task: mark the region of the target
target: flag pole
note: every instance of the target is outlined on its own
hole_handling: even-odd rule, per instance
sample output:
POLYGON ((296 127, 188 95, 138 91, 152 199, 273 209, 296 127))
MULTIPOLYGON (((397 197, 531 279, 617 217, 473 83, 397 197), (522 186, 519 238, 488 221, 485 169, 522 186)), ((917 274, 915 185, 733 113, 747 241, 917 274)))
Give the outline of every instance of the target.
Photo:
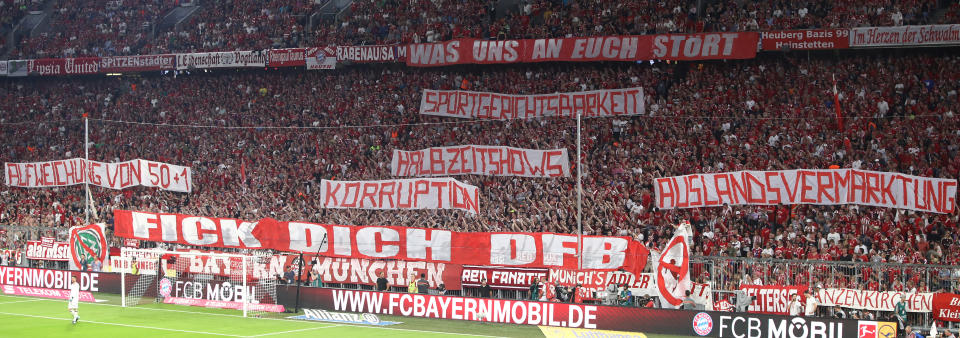
POLYGON ((582 149, 581 144, 581 114, 579 111, 577 114, 577 188, 577 226, 578 232, 577 245, 578 269, 582 269, 583 258, 582 231, 582 168, 581 153, 582 149))
MULTIPOLYGON (((89 219, 91 198, 88 181, 89 173, 85 172, 84 182, 85 192, 85 215, 84 219, 86 224, 90 224, 89 219)), ((89 172, 90 168, 86 165, 89 163, 89 122, 88 117, 85 112, 83 115, 85 126, 85 140, 84 147, 85 151, 84 162, 86 162, 84 166, 89 172)))

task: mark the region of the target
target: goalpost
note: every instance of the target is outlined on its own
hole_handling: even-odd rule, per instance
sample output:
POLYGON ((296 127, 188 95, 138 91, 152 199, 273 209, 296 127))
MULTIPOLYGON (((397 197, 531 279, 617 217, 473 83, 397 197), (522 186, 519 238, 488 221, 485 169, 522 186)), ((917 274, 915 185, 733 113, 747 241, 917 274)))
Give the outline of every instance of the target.
POLYGON ((187 251, 175 251, 156 249, 144 249, 122 248, 120 257, 114 264, 114 269, 121 271, 121 300, 123 308, 152 303, 161 303, 234 309, 242 311, 244 317, 252 316, 261 317, 270 312, 282 312, 282 307, 276 304, 276 278, 268 273, 266 267, 269 263, 269 255, 248 255, 187 251))

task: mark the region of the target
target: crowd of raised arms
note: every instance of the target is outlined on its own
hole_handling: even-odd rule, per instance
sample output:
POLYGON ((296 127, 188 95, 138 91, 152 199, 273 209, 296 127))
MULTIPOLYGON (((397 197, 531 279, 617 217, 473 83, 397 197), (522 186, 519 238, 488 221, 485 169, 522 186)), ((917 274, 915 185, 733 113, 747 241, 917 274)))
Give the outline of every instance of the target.
POLYGON ((488 38, 528 38, 719 31, 760 31, 782 29, 832 28, 954 23, 960 18, 960 5, 955 1, 920 0, 798 1, 665 0, 653 1, 574 0, 521 0, 517 7, 500 8, 496 1, 437 0, 358 0, 351 3, 337 20, 317 15, 330 2, 261 0, 200 1, 200 9, 181 24, 159 30, 157 23, 175 7, 181 6, 181 0, 1 0, 0 8, 0 45, 15 44, 11 58, 35 58, 148 54, 179 52, 242 50, 288 47, 429 42, 461 37, 488 38), (50 12, 49 30, 6 42, 7 34, 28 12, 37 10, 50 12))
MULTIPOLYGON (((109 162, 141 158, 193 167, 193 193, 164 192, 147 188, 116 190, 91 188, 98 221, 110 222, 114 208, 254 219, 267 217, 338 224, 415 226, 463 231, 535 231, 571 233, 576 231, 576 178, 458 177, 481 188, 479 215, 455 211, 380 211, 320 208, 320 179, 363 180, 388 179, 391 151, 466 144, 499 145, 538 149, 565 148, 576 154, 576 122, 570 118, 500 121, 478 121, 424 116, 417 113, 422 89, 465 89, 516 94, 564 92, 644 86, 647 111, 643 116, 585 119, 583 126, 583 227, 586 234, 631 236, 653 247, 663 247, 678 220, 690 219, 697 234, 693 248, 697 255, 958 265, 958 214, 917 213, 862 206, 731 206, 663 211, 654 208, 654 177, 726 171, 845 167, 956 179, 960 176, 959 72, 943 71, 960 67, 956 49, 798 54, 761 54, 754 60, 669 63, 569 63, 415 69, 397 65, 357 65, 332 71, 254 70, 129 77, 20 78, 0 80, 0 162, 33 162, 84 156, 82 113, 90 116, 90 159, 109 162), (833 114, 832 77, 837 78, 845 120, 839 131, 833 114), (217 129, 241 126, 330 127, 311 129, 217 129), (206 125, 212 128, 158 126, 153 124, 206 125)), ((746 3, 707 1, 698 9, 695 1, 575 1, 565 7, 550 1, 525 1, 519 11, 501 16, 493 5, 475 1, 354 1, 345 19, 305 32, 304 18, 321 6, 312 2, 210 2, 178 30, 148 34, 144 25, 179 4, 172 1, 125 1, 121 8, 108 1, 48 1, 40 5, 55 8, 53 31, 20 41, 14 52, 17 58, 251 49, 303 45, 432 41, 461 36, 507 38, 663 32, 730 31, 799 28, 957 22, 957 4, 939 8, 936 1, 830 1, 746 3)), ((0 187, 0 224, 66 227, 83 223, 83 188, 29 189, 0 187)), ((3 29, 29 9, 1 0, 3 29)), ((0 247, 21 247, 25 234, 13 230, 0 238, 0 247)))

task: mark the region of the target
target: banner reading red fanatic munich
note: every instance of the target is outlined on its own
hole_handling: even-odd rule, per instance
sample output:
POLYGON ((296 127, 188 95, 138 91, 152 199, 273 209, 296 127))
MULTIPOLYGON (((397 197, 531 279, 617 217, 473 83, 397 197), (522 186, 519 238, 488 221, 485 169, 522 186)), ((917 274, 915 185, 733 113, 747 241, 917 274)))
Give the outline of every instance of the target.
POLYGON ((923 177, 898 173, 869 171, 853 169, 830 169, 822 170, 742 171, 736 172, 701 174, 655 178, 656 204, 661 209, 704 207, 727 205, 788 205, 801 204, 834 205, 853 204, 905 209, 948 214, 954 212, 958 180, 923 177))
POLYGON ((845 49, 850 47, 849 41, 850 29, 823 29, 801 30, 777 31, 767 31, 761 33, 761 46, 764 51, 773 51, 782 50, 786 48, 793 50, 845 49))
POLYGON ((391 162, 391 175, 396 176, 446 176, 472 174, 476 175, 542 177, 570 177, 569 157, 566 149, 541 150, 496 146, 464 145, 466 146, 436 147, 413 151, 394 150, 391 162))
POLYGON ((425 178, 421 179, 406 179, 371 181, 337 181, 321 180, 320 196, 323 208, 348 208, 385 210, 402 209, 458 209, 473 213, 479 213, 479 192, 476 186, 464 183, 452 178, 425 178))
POLYGON ((549 276, 550 270, 546 268, 533 268, 490 266, 484 266, 464 265, 462 269, 460 278, 462 286, 469 287, 479 287, 483 281, 487 282, 491 289, 502 289, 527 290, 536 278, 541 281, 549 276))
POLYGON ((949 293, 937 293, 933 295, 932 304, 933 315, 935 319, 956 322, 960 322, 960 295, 949 293))
POLYGON ((282 67, 305 66, 305 48, 287 48, 285 49, 271 49, 268 53, 268 67, 282 67))
POLYGON ((442 66, 460 64, 480 64, 570 61, 612 61, 665 60, 745 59, 755 57, 759 35, 754 32, 738 32, 736 33, 714 33, 612 36, 488 41, 490 40, 460 39, 434 43, 412 44, 407 46, 407 66, 442 66))
MULTIPOLYGON (((559 268, 571 270, 577 269, 577 236, 549 233, 519 233, 455 232, 447 230, 384 226, 350 226, 295 222, 283 222, 267 218, 252 222, 235 219, 114 210, 115 233, 118 237, 222 248, 269 249, 291 252, 318 253, 322 256, 349 258, 419 261, 468 265, 486 265, 559 268)), ((613 270, 622 269, 639 274, 646 264, 648 253, 643 244, 626 237, 583 236, 582 265, 585 270, 613 270)))
POLYGON ((646 112, 643 87, 634 88, 611 89, 577 92, 524 95, 520 95, 452 90, 436 90, 424 89, 421 99, 420 114, 464 118, 494 119, 540 118, 545 117, 565 117, 574 118, 579 114, 585 117, 629 115, 638 115, 646 112))
POLYGON ((100 72, 105 73, 130 72, 165 70, 173 70, 176 66, 176 54, 163 54, 161 55, 147 55, 125 56, 104 57, 100 59, 100 72))

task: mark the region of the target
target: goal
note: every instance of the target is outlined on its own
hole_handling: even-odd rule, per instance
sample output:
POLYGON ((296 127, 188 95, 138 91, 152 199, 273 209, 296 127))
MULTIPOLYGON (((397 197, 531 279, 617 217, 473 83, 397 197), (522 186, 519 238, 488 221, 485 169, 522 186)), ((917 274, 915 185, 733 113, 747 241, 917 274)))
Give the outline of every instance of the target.
POLYGON ((269 262, 269 255, 246 255, 219 253, 200 251, 176 251, 156 249, 145 249, 123 248, 114 268, 121 272, 121 301, 124 307, 131 307, 145 304, 158 303, 231 309, 241 310, 244 317, 262 317, 268 314, 283 312, 283 307, 276 304, 276 276, 270 276, 265 267, 269 262))

